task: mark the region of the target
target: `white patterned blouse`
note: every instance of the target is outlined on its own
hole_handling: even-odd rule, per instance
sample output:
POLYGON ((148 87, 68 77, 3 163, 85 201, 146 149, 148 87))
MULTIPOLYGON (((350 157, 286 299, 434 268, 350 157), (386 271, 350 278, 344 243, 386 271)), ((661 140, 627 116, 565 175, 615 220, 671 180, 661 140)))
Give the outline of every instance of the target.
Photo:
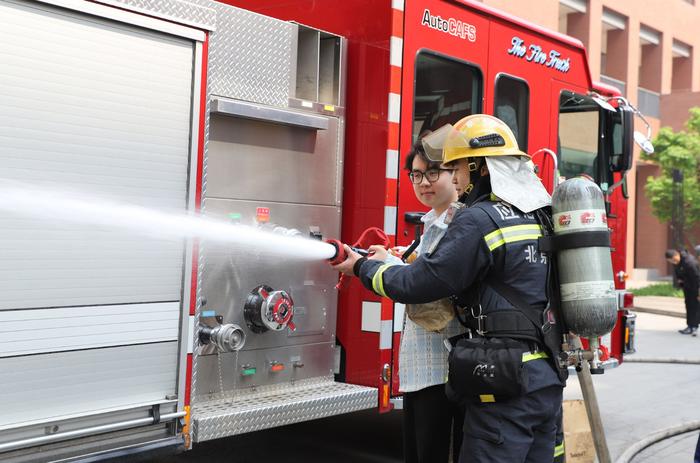
MULTIPOLYGON (((445 384, 447 377, 447 364, 448 352, 445 347, 444 340, 466 331, 455 317, 441 332, 433 332, 426 330, 413 322, 406 316, 404 310, 404 323, 401 337, 399 355, 399 372, 400 392, 414 392, 430 386, 445 384)), ((424 230, 423 237, 417 251, 420 255, 422 249, 430 249, 435 240, 439 240, 446 231, 447 226, 444 222, 446 211, 437 217, 435 211, 431 210, 423 216, 424 230)))

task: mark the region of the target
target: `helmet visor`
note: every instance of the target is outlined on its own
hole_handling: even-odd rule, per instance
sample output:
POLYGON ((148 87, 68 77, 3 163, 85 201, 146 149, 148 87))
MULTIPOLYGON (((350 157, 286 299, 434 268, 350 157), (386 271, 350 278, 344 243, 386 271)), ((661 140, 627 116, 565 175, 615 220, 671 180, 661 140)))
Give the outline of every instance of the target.
POLYGON ((443 151, 446 148, 470 148, 469 142, 463 133, 450 124, 446 124, 435 131, 426 136, 422 140, 422 145, 427 156, 431 161, 444 162, 443 151))

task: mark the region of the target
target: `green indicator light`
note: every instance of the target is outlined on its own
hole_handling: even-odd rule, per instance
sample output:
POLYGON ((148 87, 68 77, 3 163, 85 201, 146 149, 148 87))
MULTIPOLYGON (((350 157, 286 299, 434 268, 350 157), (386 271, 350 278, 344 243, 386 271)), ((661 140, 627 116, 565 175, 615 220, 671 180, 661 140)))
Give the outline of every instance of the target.
POLYGON ((252 367, 250 368, 248 368, 242 369, 241 374, 244 376, 248 376, 256 374, 256 368, 252 367))
POLYGON ((240 220, 242 217, 243 216, 239 213, 230 213, 229 212, 228 217, 230 220, 240 220))

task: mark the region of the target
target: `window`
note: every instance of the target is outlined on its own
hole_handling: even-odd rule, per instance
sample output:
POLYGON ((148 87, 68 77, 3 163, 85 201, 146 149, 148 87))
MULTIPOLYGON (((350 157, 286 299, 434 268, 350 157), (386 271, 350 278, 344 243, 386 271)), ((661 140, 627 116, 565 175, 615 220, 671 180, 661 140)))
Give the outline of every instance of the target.
POLYGON ((583 174, 589 175, 598 183, 605 180, 601 178, 599 160, 600 106, 589 97, 568 91, 562 91, 560 99, 560 106, 558 140, 559 171, 561 176, 568 178, 583 174))
POLYGON ((513 132, 518 142, 519 148, 523 151, 527 151, 528 128, 529 112, 529 88, 527 84, 524 80, 503 74, 501 74, 496 77, 494 107, 494 116, 500 119, 508 125, 513 132))
POLYGON ((482 79, 480 70, 476 67, 467 63, 428 52, 421 51, 416 58, 415 89, 413 125, 413 142, 424 132, 428 130, 433 131, 448 123, 453 124, 464 117, 481 111, 482 87, 482 79))

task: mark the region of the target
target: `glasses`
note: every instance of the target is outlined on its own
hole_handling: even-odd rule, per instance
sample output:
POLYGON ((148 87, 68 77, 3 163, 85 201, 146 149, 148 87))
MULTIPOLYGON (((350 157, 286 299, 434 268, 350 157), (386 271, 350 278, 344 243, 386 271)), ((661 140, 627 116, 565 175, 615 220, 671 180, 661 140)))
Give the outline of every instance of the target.
POLYGON ((433 183, 438 180, 441 172, 444 171, 452 173, 454 169, 435 168, 437 169, 430 169, 424 172, 417 170, 412 171, 408 174, 410 179, 413 184, 418 184, 422 183, 424 177, 429 183, 433 183))

